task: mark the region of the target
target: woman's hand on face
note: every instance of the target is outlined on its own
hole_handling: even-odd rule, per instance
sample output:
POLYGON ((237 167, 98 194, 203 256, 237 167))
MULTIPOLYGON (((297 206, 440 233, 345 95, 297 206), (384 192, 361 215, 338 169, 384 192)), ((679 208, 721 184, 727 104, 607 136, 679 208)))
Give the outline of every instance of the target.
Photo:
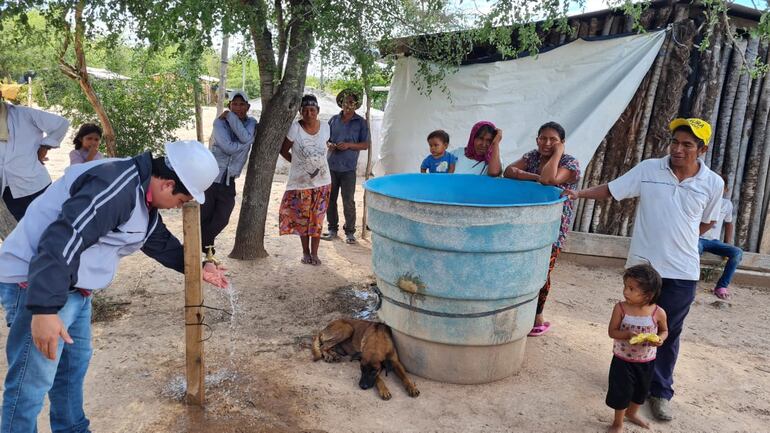
POLYGON ((564 141, 557 141, 553 146, 553 151, 552 156, 558 154, 560 158, 564 153, 565 148, 564 141))
POLYGON ((492 146, 493 145, 499 144, 502 138, 503 132, 501 129, 498 128, 494 131, 496 132, 492 142, 492 146))

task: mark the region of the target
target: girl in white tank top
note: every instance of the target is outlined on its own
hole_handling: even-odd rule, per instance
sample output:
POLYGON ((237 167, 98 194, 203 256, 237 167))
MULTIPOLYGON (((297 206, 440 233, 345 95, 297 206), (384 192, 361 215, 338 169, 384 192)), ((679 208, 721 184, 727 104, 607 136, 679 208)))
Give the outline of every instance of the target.
POLYGON ((613 354, 609 375, 609 385, 605 403, 615 410, 615 418, 609 432, 622 432, 624 419, 645 428, 650 428, 648 422, 638 415, 638 411, 648 395, 653 371, 652 362, 655 358, 657 349, 669 335, 665 311, 655 304, 661 292, 662 281, 660 276, 648 263, 627 268, 623 276, 624 286, 623 296, 625 300, 615 305, 608 329, 609 336, 614 339, 613 354), (632 344, 630 340, 640 334, 652 334, 653 339, 632 344))

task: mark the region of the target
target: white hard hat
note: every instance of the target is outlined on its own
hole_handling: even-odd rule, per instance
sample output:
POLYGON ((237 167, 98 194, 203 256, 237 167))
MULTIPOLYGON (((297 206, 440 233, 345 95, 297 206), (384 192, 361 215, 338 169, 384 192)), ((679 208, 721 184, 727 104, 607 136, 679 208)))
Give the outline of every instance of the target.
POLYGON ((219 169, 215 157, 202 143, 194 140, 167 142, 165 148, 167 157, 166 162, 177 175, 191 195, 202 205, 205 201, 205 192, 211 185, 219 173, 219 169))

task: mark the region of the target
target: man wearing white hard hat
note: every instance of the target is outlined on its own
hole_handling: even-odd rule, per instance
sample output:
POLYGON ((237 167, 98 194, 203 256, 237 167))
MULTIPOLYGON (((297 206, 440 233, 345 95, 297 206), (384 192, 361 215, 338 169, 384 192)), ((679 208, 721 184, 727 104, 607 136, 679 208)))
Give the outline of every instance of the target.
MULTIPOLYGON (((166 157, 154 157, 148 152, 132 158, 104 159, 72 166, 40 196, 31 203, 25 216, 0 247, 0 296, 9 330, 6 348, 8 367, 4 385, 0 431, 10 433, 31 433, 36 431, 36 421, 47 393, 50 401, 51 431, 88 432, 89 422, 83 411, 83 382, 92 352, 90 323, 92 294, 107 287, 114 277, 121 258, 140 250, 167 267, 184 273, 183 246, 165 227, 158 210, 178 207, 190 200, 205 201, 204 191, 212 184, 218 172, 216 161, 210 151, 197 141, 181 141, 165 144, 166 157)), ((222 288, 227 282, 221 269, 211 263, 205 263, 203 271, 203 279, 222 288)))

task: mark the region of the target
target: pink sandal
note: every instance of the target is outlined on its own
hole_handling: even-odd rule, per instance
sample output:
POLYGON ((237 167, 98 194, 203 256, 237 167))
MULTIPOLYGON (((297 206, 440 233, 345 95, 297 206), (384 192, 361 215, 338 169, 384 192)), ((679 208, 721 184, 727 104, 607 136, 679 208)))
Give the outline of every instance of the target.
POLYGON ((539 336, 541 336, 548 332, 551 326, 550 322, 545 322, 541 325, 539 325, 533 326, 532 330, 528 333, 528 336, 534 337, 539 336))
POLYGON ((718 287, 713 290, 714 295, 721 299, 725 300, 730 298, 730 294, 727 287, 718 287))

